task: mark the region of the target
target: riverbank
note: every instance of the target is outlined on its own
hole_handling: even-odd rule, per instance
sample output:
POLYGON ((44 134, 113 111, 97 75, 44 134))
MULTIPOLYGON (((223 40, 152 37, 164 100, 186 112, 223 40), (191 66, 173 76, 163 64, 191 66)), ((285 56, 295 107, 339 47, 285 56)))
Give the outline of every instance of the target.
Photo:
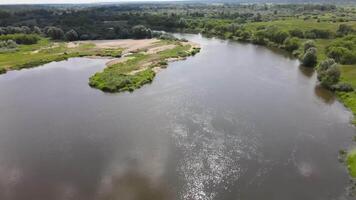
POLYGON ((156 73, 167 66, 168 62, 184 59, 189 56, 194 55, 201 50, 198 44, 186 41, 150 39, 133 40, 135 39, 111 40, 101 40, 70 42, 51 42, 50 40, 42 38, 37 44, 29 45, 22 45, 14 52, 4 53, 0 54, 0 73, 5 73, 10 70, 17 70, 25 68, 29 68, 38 66, 55 61, 60 61, 75 57, 89 57, 93 58, 104 57, 114 58, 106 64, 107 68, 91 77, 89 83, 90 86, 106 92, 111 92, 132 91, 153 80, 156 73))
POLYGON ((90 86, 101 90, 105 92, 114 92, 133 91, 139 88, 145 84, 150 83, 158 72, 162 69, 167 67, 168 62, 184 59, 189 56, 193 56, 201 50, 198 44, 190 42, 163 40, 160 41, 156 41, 145 47, 140 47, 133 49, 124 50, 125 53, 123 58, 113 60, 107 63, 108 67, 101 72, 97 73, 90 78, 89 84, 90 86))
POLYGON ((52 62, 65 60, 69 58, 78 57, 92 56, 109 57, 121 57, 122 52, 123 48, 119 47, 113 48, 104 48, 98 47, 92 43, 79 43, 73 46, 73 43, 59 42, 53 42, 46 38, 42 38, 37 44, 27 45, 21 45, 13 52, 6 52, 0 54, 0 70, 3 74, 10 70, 19 70, 24 68, 28 68, 35 67, 52 62))

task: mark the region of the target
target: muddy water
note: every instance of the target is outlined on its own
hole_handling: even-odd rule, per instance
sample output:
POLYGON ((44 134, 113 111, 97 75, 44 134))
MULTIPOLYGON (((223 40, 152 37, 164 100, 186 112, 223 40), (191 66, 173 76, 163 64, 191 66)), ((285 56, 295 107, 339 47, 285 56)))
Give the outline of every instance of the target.
POLYGON ((316 75, 309 70, 300 68, 298 61, 262 47, 206 38, 196 35, 184 36, 203 45, 201 53, 184 61, 171 63, 167 69, 159 73, 152 84, 147 85, 133 93, 105 94, 88 86, 88 77, 102 69, 106 60, 96 60, 81 58, 50 64, 38 68, 12 72, 0 76, 0 199, 9 200, 51 200, 144 199, 217 200, 256 199, 293 200, 344 199, 348 176, 344 166, 337 161, 338 150, 350 146, 354 130, 349 124, 350 114, 330 93, 316 86, 316 75))

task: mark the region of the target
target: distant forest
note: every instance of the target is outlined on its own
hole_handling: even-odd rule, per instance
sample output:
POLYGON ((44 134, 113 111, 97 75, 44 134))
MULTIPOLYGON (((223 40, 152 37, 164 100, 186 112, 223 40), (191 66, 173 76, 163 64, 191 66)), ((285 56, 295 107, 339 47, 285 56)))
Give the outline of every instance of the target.
MULTIPOLYGON (((204 3, 193 3, 189 4, 181 3, 172 3, 166 4, 163 3, 159 4, 133 4, 89 6, 87 5, 78 5, 70 7, 64 5, 48 6, 44 5, 34 6, 0 6, 0 34, 26 33, 30 32, 47 34, 49 30, 53 30, 54 27, 60 29, 56 36, 53 39, 63 38, 65 33, 75 31, 79 40, 98 39, 135 38, 138 31, 140 36, 145 37, 144 33, 150 36, 152 30, 200 32, 197 28, 203 24, 200 23, 209 24, 209 19, 217 19, 234 21, 232 23, 242 25, 249 22, 274 20, 291 15, 301 15, 310 16, 321 12, 337 10, 335 5, 310 4, 304 5, 282 5, 252 4, 248 5, 238 4, 207 5, 204 3)), ((349 20, 349 18, 343 17, 341 12, 339 16, 332 20, 349 20)))

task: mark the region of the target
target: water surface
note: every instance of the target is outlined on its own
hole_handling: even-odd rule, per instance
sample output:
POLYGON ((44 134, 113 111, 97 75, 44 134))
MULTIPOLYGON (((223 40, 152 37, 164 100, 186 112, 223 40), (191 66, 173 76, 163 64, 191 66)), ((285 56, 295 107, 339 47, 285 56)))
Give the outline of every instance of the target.
POLYGON ((196 35, 184 36, 202 45, 201 53, 184 61, 171 63, 167 69, 159 73, 153 83, 132 93, 106 94, 88 86, 88 77, 102 69, 107 60, 79 58, 48 64, 42 67, 26 70, 10 72, 0 77, 0 199, 9 200, 97 200, 114 198, 122 200, 141 199, 218 200, 255 199, 294 200, 344 199, 349 177, 344 166, 337 161, 338 151, 350 146, 354 130, 349 124, 350 114, 331 94, 316 85, 316 75, 308 69, 300 68, 298 61, 262 47, 206 38, 196 35))

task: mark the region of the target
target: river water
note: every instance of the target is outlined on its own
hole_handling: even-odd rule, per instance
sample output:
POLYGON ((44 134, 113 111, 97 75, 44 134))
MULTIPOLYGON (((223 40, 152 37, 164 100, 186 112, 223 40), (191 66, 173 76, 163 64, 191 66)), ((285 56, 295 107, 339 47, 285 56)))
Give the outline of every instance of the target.
POLYGON ((102 69, 107 60, 76 58, 31 69, 10 72, 0 77, 0 200, 99 200, 103 199, 138 200, 178 199, 183 200, 235 200, 239 199, 308 200, 344 199, 349 178, 344 165, 338 162, 338 150, 350 147, 355 131, 349 123, 351 115, 330 93, 316 86, 316 74, 309 70, 300 68, 297 60, 258 46, 205 38, 198 35, 184 35, 189 39, 202 45, 201 53, 184 61, 175 62, 157 75, 153 83, 131 93, 107 94, 88 86, 88 77, 102 69))

